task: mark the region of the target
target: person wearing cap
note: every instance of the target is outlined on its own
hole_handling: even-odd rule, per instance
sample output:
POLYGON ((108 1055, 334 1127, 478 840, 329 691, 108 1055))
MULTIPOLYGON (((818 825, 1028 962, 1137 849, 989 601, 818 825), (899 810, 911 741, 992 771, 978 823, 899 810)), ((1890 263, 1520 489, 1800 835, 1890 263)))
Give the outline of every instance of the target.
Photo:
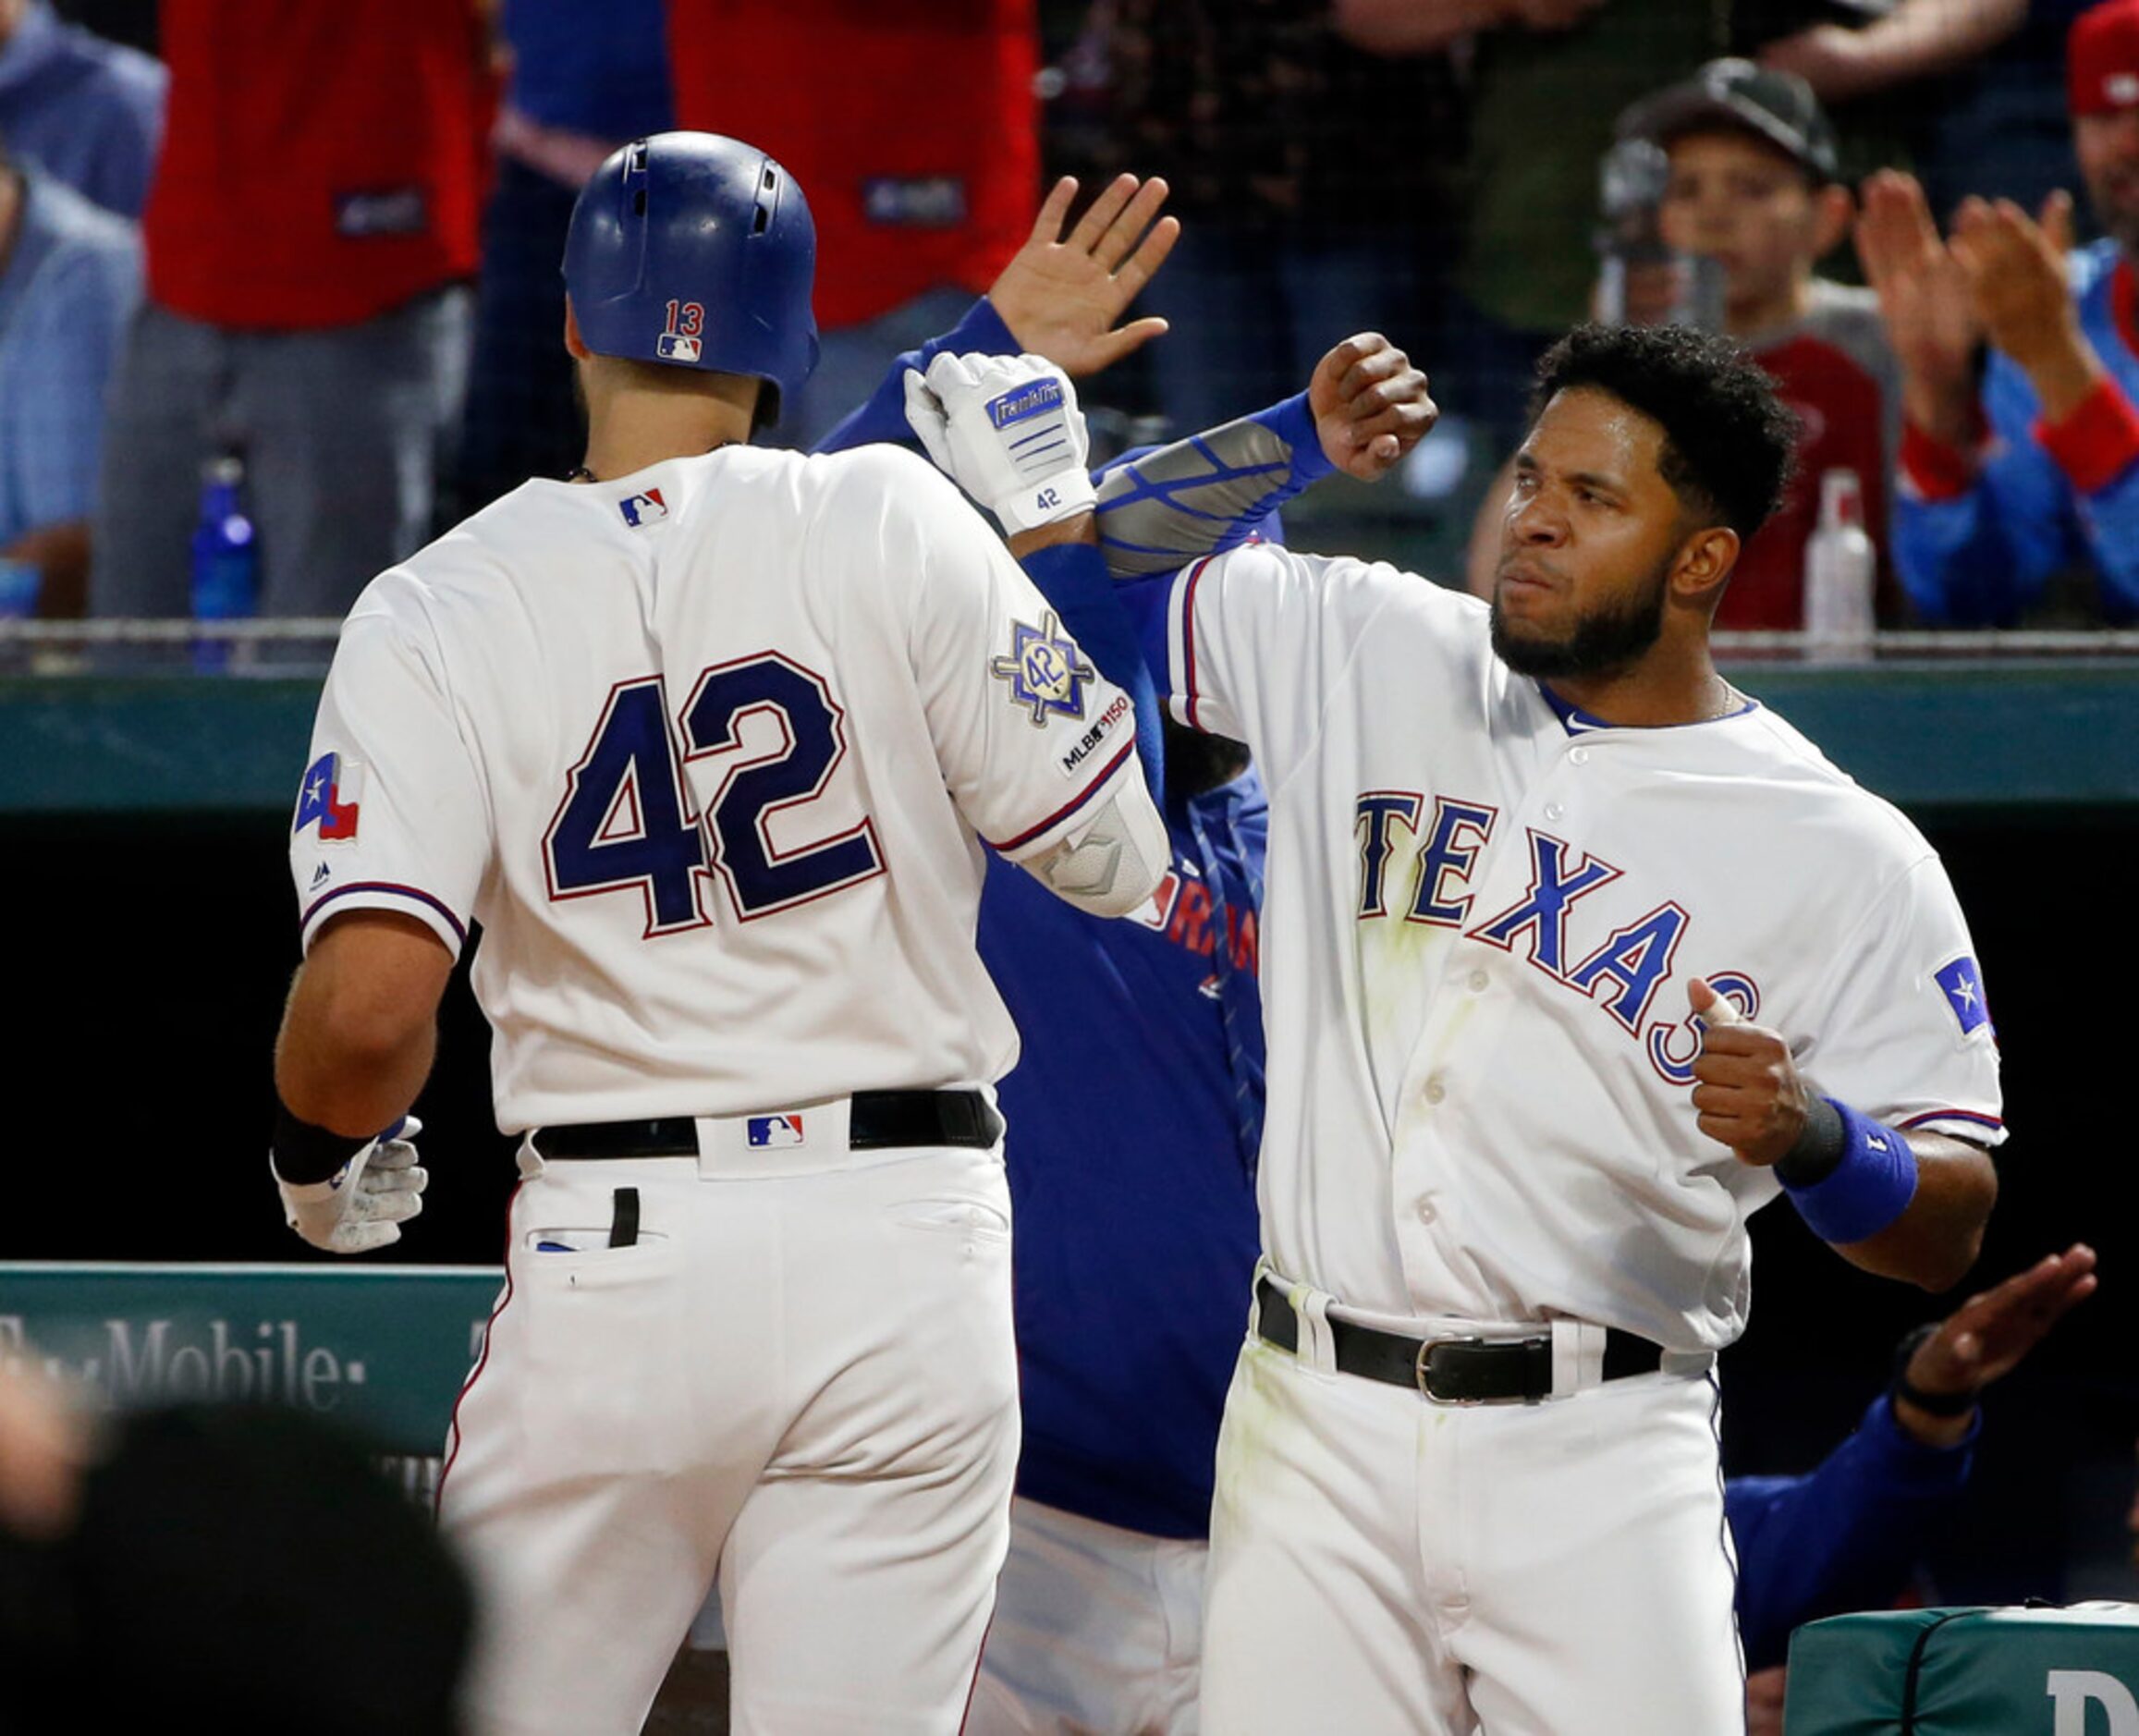
POLYGON ((2078 568, 2093 573, 2091 614, 2112 623, 2139 617, 2139 0, 2112 0, 2081 16, 2067 39, 2068 99, 2082 179, 2105 238, 2072 251, 2070 197, 2055 193, 2035 218, 2010 201, 1964 200, 1943 240, 1915 179, 1885 170, 1866 182, 1858 246, 1902 368, 1905 424, 1893 543, 1899 573, 1915 607, 1933 622, 2001 626, 2038 617, 2054 578, 2078 568), (1992 350, 1978 386, 1974 351, 1986 339, 1992 350))
MULTIPOLYGON (((1821 474, 1840 468, 1859 477, 1868 527, 1884 557, 1888 477, 1899 432, 1899 371, 1871 291, 1821 278, 1815 267, 1847 234, 1853 204, 1839 179, 1836 132, 1809 85, 1798 76, 1734 58, 1711 61, 1694 75, 1632 105, 1619 119, 1620 140, 1648 140, 1668 153, 1669 170, 1658 217, 1661 238, 1674 253, 1713 259, 1721 270, 1723 330, 1744 342, 1801 420, 1797 473, 1780 508, 1746 548, 1717 617, 1717 627, 1741 630, 1795 629, 1803 625, 1804 548, 1816 525, 1821 474)), ((1681 269, 1636 265, 1629 273, 1628 318, 1642 324, 1667 319, 1681 269)))

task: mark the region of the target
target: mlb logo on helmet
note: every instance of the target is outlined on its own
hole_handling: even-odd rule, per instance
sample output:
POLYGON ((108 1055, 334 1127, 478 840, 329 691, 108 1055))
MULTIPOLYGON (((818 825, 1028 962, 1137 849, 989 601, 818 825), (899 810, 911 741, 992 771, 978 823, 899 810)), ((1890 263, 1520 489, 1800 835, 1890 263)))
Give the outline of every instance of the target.
POLYGON ((665 333, 657 338, 657 352, 660 360, 673 362, 695 363, 700 361, 702 353, 702 340, 697 337, 677 334, 665 333))
POLYGON ((1060 382, 1050 377, 1031 383, 992 400, 987 407, 994 426, 998 430, 1026 419, 1059 408, 1064 400, 1060 382))
POLYGON ((803 1119, 800 1112, 748 1118, 747 1126, 747 1143, 752 1149, 800 1146, 804 1143, 803 1119))
POLYGON ((639 528, 669 516, 660 489, 650 489, 642 493, 628 496, 617 503, 626 524, 631 528, 639 528))

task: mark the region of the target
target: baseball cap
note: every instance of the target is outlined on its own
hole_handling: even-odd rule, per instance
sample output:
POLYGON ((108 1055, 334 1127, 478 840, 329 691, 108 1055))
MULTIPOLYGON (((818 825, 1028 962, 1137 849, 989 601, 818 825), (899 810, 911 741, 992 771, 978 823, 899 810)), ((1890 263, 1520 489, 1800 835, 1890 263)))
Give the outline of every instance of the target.
POLYGON ((2139 0, 2110 0, 2084 13, 2072 26, 2067 40, 2068 103, 2073 116, 2098 116, 2139 106, 2139 0))
MULTIPOLYGON (((1835 132, 1808 83, 1796 74, 1764 68, 1746 59, 1731 57, 1710 61, 1690 79, 1637 102, 1621 114, 1616 129, 1619 139, 1642 138, 1662 144, 1700 126, 1717 123, 1753 133, 1779 149, 1822 181, 1837 178, 1838 156, 1835 132)), ((2139 6, 2139 0, 2119 0, 2119 4, 2139 6)))

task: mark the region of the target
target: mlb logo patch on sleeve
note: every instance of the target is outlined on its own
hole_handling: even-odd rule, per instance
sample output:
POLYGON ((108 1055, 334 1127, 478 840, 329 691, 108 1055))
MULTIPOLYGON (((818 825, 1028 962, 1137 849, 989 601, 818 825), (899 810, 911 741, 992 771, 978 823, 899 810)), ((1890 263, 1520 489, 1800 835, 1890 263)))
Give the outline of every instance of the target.
POLYGON ((749 1118, 746 1126, 748 1146, 752 1149, 801 1146, 805 1142, 802 1115, 799 1112, 749 1118))
POLYGON ((1975 961, 1964 954, 1934 973, 1964 1036, 1989 1025, 1990 1020, 1975 961))
POLYGON ((317 823, 322 840, 351 841, 357 837, 362 777, 362 764, 353 760, 344 761, 337 752, 328 752, 316 761, 304 775, 292 831, 300 832, 309 825, 317 823))

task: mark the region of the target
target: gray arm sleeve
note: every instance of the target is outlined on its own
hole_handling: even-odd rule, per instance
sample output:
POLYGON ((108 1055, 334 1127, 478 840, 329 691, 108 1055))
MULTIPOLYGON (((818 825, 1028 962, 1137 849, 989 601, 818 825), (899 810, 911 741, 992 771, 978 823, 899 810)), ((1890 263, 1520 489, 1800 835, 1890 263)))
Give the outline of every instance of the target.
POLYGON ((1208 433, 1167 446, 1110 471, 1097 484, 1097 528, 1110 574, 1118 580, 1174 571, 1194 558, 1241 543, 1267 512, 1294 492, 1292 446, 1276 432, 1253 418, 1242 418, 1208 433))
POLYGON ((1167 831, 1141 776, 1131 775, 1087 823, 1048 850, 1020 864, 1065 901, 1086 913, 1106 917, 1122 917, 1140 908, 1160 883, 1171 858, 1167 831))

